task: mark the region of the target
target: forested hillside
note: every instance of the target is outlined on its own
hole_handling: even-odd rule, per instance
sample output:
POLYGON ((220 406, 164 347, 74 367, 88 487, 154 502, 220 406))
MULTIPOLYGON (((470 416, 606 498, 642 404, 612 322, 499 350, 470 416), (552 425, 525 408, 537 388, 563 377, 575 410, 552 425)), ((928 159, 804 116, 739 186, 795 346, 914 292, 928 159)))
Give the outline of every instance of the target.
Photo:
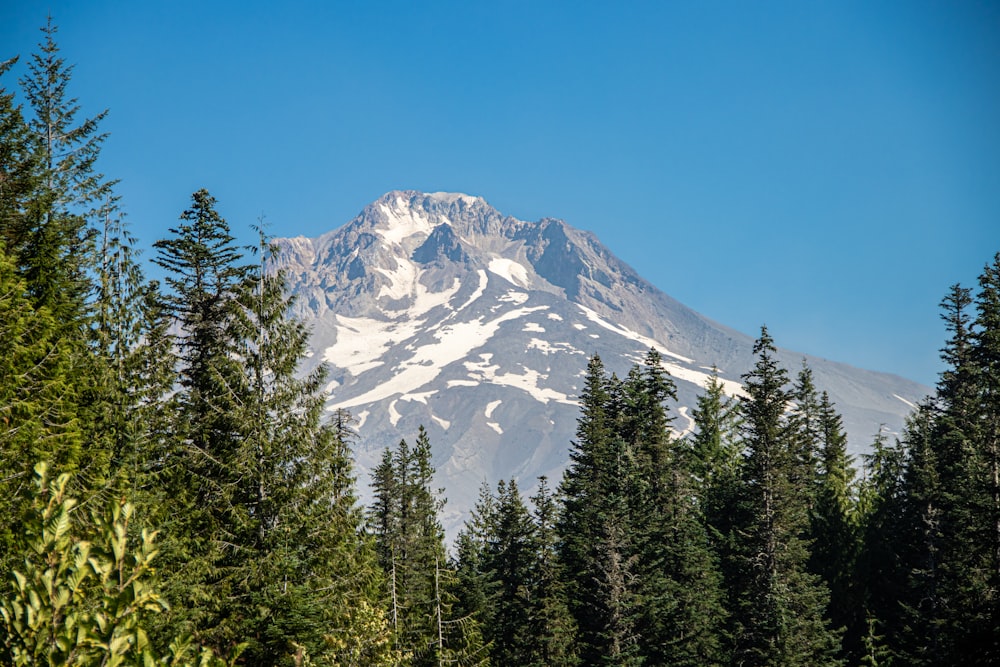
POLYGON ((807 367, 788 370, 777 363, 772 335, 763 327, 755 345, 756 363, 742 378, 746 396, 732 399, 714 375, 698 402, 691 434, 677 437, 670 421, 676 386, 654 350, 623 378, 607 372, 599 356, 590 358, 569 469, 562 480, 544 480, 527 500, 518 487, 536 480, 495 480, 483 487, 475 510, 449 552, 439 518, 447 491, 436 489, 427 433, 401 434, 373 473, 374 502, 365 509, 356 501, 350 414, 324 412, 324 372, 298 374, 310 333, 292 317, 282 275, 267 270, 273 250, 262 229, 255 249, 240 248, 211 193, 197 190, 166 236, 153 244, 162 283, 146 278, 116 196, 115 181, 99 172, 103 114, 83 119, 71 91, 71 67, 61 58, 51 22, 34 56, 0 63, 0 517, 0 663, 15 665, 889 665, 1000 664, 1000 253, 982 272, 977 287, 951 286, 940 306, 950 334, 941 352, 947 368, 898 441, 874 433, 871 453, 857 462, 848 456, 841 418, 807 367))

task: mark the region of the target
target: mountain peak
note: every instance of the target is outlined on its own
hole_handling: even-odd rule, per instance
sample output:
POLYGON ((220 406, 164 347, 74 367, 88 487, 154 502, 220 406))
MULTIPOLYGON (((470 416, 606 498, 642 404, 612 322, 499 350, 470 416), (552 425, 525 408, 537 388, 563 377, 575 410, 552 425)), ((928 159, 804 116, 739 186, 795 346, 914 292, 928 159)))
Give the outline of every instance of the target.
POLYGON ((384 206, 397 211, 420 211, 428 213, 438 212, 468 210, 482 208, 493 210, 483 198, 462 193, 450 192, 440 192, 428 193, 412 190, 393 190, 384 194, 371 204, 368 208, 384 206))
POLYGON ((477 197, 461 193, 435 192, 424 195, 430 200, 448 205, 452 205, 460 202, 468 206, 472 206, 476 204, 486 204, 485 200, 481 197, 477 197))
MULTIPOLYGON (((355 451, 360 481, 378 463, 380 450, 425 426, 435 447, 434 459, 454 513, 445 522, 451 531, 475 502, 481 481, 517 478, 528 488, 540 474, 557 479, 566 462, 574 430, 586 359, 598 353, 611 370, 622 375, 652 347, 659 350, 678 389, 677 431, 691 429, 690 411, 715 366, 730 393, 739 393, 741 374, 753 366, 753 339, 706 319, 649 284, 593 236, 552 217, 529 223, 500 213, 480 198, 458 193, 426 193, 402 190, 386 193, 346 225, 315 240, 285 240, 278 261, 284 263, 296 301, 296 314, 311 327, 313 355, 303 370, 324 362, 330 366, 329 408, 347 408, 355 414, 360 439, 355 451)), ((899 430, 912 404, 927 392, 923 386, 809 357, 816 381, 838 405, 855 452, 884 424, 899 430)), ((789 368, 801 363, 804 355, 782 351, 780 355, 789 368)))

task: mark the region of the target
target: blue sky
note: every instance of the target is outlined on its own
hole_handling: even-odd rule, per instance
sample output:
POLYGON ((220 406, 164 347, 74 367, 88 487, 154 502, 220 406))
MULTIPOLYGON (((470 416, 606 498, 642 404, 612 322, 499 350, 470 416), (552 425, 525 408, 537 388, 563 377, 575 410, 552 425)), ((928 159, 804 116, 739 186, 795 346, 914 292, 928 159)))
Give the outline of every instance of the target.
POLYGON ((529 221, 550 215, 596 233, 610 249, 665 292, 717 321, 753 335, 764 322, 781 346, 933 384, 940 369, 938 352, 945 336, 936 306, 953 282, 969 285, 1000 248, 1000 3, 906 1, 678 2, 238 2, 19 1, 0 8, 0 57, 31 55, 48 12, 55 16, 64 57, 76 66, 71 89, 87 115, 109 108, 101 170, 117 179, 132 228, 147 247, 172 227, 195 189, 208 188, 234 230, 243 236, 262 213, 276 236, 317 235, 349 220, 368 203, 388 190, 460 191, 483 197, 503 212, 529 221))

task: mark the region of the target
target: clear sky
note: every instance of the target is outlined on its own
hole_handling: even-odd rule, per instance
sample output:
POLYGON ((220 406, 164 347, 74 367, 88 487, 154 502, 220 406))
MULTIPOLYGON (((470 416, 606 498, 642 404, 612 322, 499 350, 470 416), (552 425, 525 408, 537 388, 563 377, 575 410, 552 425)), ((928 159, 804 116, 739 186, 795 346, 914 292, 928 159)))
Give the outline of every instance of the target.
POLYGON ((146 247, 175 225, 193 190, 208 188, 235 232, 244 236, 262 213, 276 236, 317 235, 347 222, 372 200, 392 189, 464 192, 482 197, 503 212, 529 221, 552 216, 597 234, 610 249, 663 291, 718 321, 754 336, 764 322, 780 346, 933 384, 944 334, 937 305, 953 282, 969 285, 1000 248, 1000 4, 983 2, 857 1, 722 2, 392 1, 385 2, 20 0, 0 3, 0 58, 21 54, 23 66, 1 83, 10 88, 41 37, 38 29, 52 12, 65 59, 76 66, 71 87, 86 115, 109 108, 101 170, 117 179, 132 228, 146 247))

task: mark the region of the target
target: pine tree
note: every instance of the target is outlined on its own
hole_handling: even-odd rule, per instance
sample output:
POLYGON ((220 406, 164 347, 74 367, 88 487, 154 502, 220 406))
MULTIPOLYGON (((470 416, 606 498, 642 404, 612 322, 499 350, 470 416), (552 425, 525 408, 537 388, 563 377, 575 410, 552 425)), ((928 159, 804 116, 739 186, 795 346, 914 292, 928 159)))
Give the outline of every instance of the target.
POLYGON ((1000 529, 1000 483, 995 448, 998 412, 994 407, 997 370, 996 335, 1000 309, 998 262, 985 268, 980 278, 980 292, 973 299, 971 291, 955 284, 942 302, 942 316, 950 335, 941 354, 946 366, 933 397, 924 402, 908 423, 904 437, 905 463, 901 501, 901 526, 894 545, 904 586, 900 602, 902 611, 895 629, 891 612, 885 625, 888 639, 898 654, 911 664, 992 663, 1000 653, 997 636, 997 596, 1000 529), (969 305, 976 305, 976 318, 970 318, 969 305))
MULTIPOLYGON (((23 281, 24 294, 37 312, 50 314, 50 356, 59 359, 59 376, 68 380, 47 418, 56 432, 72 422, 88 446, 86 457, 70 449, 47 452, 44 457, 71 468, 74 493, 88 501, 107 484, 110 449, 98 419, 106 393, 104 387, 105 361, 88 350, 93 268, 93 229, 89 226, 90 202, 108 187, 94 170, 102 138, 96 133, 101 116, 78 123, 76 117, 80 105, 67 94, 73 68, 65 65, 54 39, 56 29, 51 20, 43 29, 43 41, 28 63, 28 74, 19 81, 29 114, 25 117, 9 92, 0 90, 0 119, 5 133, 0 140, 0 195, 0 235, 17 274, 23 281)), ((10 70, 13 60, 0 65, 0 75, 10 70)), ((39 368, 32 374, 40 380, 39 368)), ((29 467, 31 458, 21 462, 29 467)))
MULTIPOLYGON (((726 395, 724 385, 719 379, 718 370, 714 366, 703 391, 699 396, 691 414, 694 426, 690 441, 692 473, 700 496, 707 501, 728 486, 735 477, 740 461, 739 432, 739 415, 737 401, 726 395)), ((711 522, 710 502, 706 502, 706 512, 711 522)))
POLYGON ((454 591, 460 580, 446 562, 443 531, 438 516, 444 502, 433 488, 434 469, 431 460, 431 445, 426 432, 421 426, 413 448, 403 439, 395 450, 387 450, 373 474, 372 485, 375 499, 368 517, 368 524, 375 537, 375 546, 379 562, 385 574, 390 624, 396 636, 399 650, 411 656, 414 665, 431 667, 440 664, 481 664, 487 655, 477 618, 455 614, 457 598, 454 591))
POLYGON ((29 223, 19 257, 32 294, 38 304, 45 304, 68 327, 78 326, 86 311, 85 305, 90 287, 88 273, 92 259, 94 231, 90 224, 99 203, 107 199, 111 185, 95 169, 105 135, 98 130, 107 110, 84 120, 77 119, 80 106, 76 98, 69 97, 68 89, 74 66, 67 65, 55 40, 57 29, 51 18, 42 29, 43 39, 28 65, 29 73, 19 80, 25 97, 34 115, 29 121, 40 168, 39 188, 29 211, 29 223))
POLYGON ((555 525, 557 508, 544 477, 539 480, 539 491, 532 499, 536 511, 530 515, 521 497, 516 482, 500 481, 496 493, 484 484, 474 510, 456 540, 457 559, 455 567, 459 584, 456 594, 461 612, 479 620, 492 665, 518 664, 527 667, 570 666, 578 664, 574 648, 574 626, 566 604, 565 592, 557 559, 555 525))
POLYGON ((880 429, 871 446, 871 453, 864 455, 863 477, 858 490, 858 523, 861 540, 855 571, 861 590, 863 611, 884 639, 886 652, 896 653, 899 648, 902 629, 900 594, 905 588, 908 573, 905 568, 903 546, 911 534, 904 522, 906 514, 904 489, 905 451, 898 440, 889 445, 886 433, 880 429))
POLYGON ((175 398, 177 418, 174 430, 176 467, 161 473, 169 488, 176 521, 170 525, 165 550, 175 570, 168 591, 179 603, 172 614, 175 625, 189 626, 220 650, 246 640, 243 663, 273 665, 299 652, 317 661, 349 656, 383 661, 393 654, 378 623, 381 582, 372 547, 361 535, 362 516, 356 505, 351 474, 349 416, 339 412, 331 425, 323 422, 325 368, 300 379, 297 368, 307 349, 308 331, 288 315, 292 302, 285 294, 283 275, 268 273, 268 258, 273 251, 260 229, 257 266, 245 265, 213 198, 203 190, 196 193, 173 238, 157 242, 157 263, 169 271, 167 281, 173 291, 163 299, 180 332, 180 389, 175 398))
MULTIPOLYGON (((743 521, 739 501, 741 486, 742 443, 740 439, 741 420, 738 401, 728 396, 714 369, 692 412, 694 430, 690 438, 691 473, 696 497, 700 505, 710 547, 718 562, 727 610, 736 609, 738 602, 735 592, 743 566, 738 551, 737 528, 743 521)), ((726 613, 727 621, 720 633, 724 646, 731 649, 735 615, 726 613)))
POLYGON ((569 607, 578 628, 579 653, 583 664, 597 664, 601 659, 617 665, 635 664, 639 658, 635 626, 637 603, 635 592, 636 557, 628 522, 627 488, 634 482, 632 454, 618 429, 625 400, 621 380, 606 375, 602 360, 595 355, 588 363, 577 428, 577 440, 570 450, 570 464, 560 485, 563 507, 557 526, 560 542, 559 554, 567 575, 569 607))
MULTIPOLYGON (((138 451, 148 449, 147 428, 144 411, 143 366, 151 360, 147 356, 151 348, 148 344, 155 336, 157 304, 149 298, 150 287, 137 260, 136 241, 117 206, 117 199, 109 197, 102 208, 102 224, 96 256, 96 291, 93 305, 94 315, 91 327, 91 347, 93 355, 101 361, 95 367, 95 374, 100 374, 100 391, 93 396, 93 430, 109 443, 109 477, 120 477, 120 483, 135 484, 138 451)), ((161 394, 168 390, 168 386, 160 386, 161 394)))
POLYGON ((456 539, 454 549, 455 554, 452 565, 455 572, 456 588, 455 613, 461 617, 471 617, 477 619, 483 629, 484 639, 488 642, 496 611, 493 602, 496 592, 496 583, 488 554, 496 541, 497 499, 489 485, 484 482, 481 486, 478 498, 456 539))
POLYGON ((531 660, 525 663, 525 667, 573 667, 579 663, 575 642, 575 626, 567 604, 563 572, 558 560, 556 524, 558 508, 555 500, 548 488, 547 479, 541 476, 536 494, 531 499, 534 509, 536 548, 532 579, 533 589, 529 619, 530 627, 530 636, 534 644, 531 660))
POLYGON ((801 467, 796 455, 796 442, 785 415, 791 396, 787 388, 787 372, 777 364, 773 342, 765 326, 754 346, 757 361, 755 367, 743 377, 748 397, 742 401, 746 455, 742 477, 742 502, 748 523, 737 528, 740 554, 743 560, 745 576, 738 584, 737 636, 736 641, 737 661, 760 665, 803 665, 836 664, 835 654, 839 649, 839 635, 829 628, 824 616, 828 603, 828 591, 816 576, 807 571, 808 545, 803 536, 808 524, 807 504, 797 495, 801 467))
POLYGON ((26 512, 31 501, 32 461, 48 460, 70 474, 79 467, 83 438, 74 388, 75 349, 63 344, 60 328, 48 308, 34 305, 28 295, 24 279, 18 275, 13 260, 0 244, 0 337, 5 343, 0 349, 0 488, 0 515, 10 518, 0 528, 0 566, 9 566, 21 538, 16 521, 26 512))
POLYGON ((676 391, 672 380, 663 367, 660 356, 655 350, 650 350, 641 369, 636 368, 625 382, 626 407, 623 418, 635 461, 634 482, 629 490, 630 522, 627 527, 635 536, 636 584, 635 588, 638 604, 636 627, 637 638, 643 659, 650 664, 699 665, 719 664, 723 661, 721 635, 726 615, 722 601, 721 579, 715 554, 710 549, 708 532, 695 496, 695 482, 688 448, 670 434, 667 400, 676 400, 676 391))
POLYGON ((815 503, 810 515, 810 535, 812 542, 810 570, 820 576, 830 591, 830 603, 828 614, 833 627, 845 629, 844 655, 853 663, 862 650, 861 640, 867 630, 867 620, 864 615, 861 589, 855 575, 860 544, 854 469, 847 451, 847 438, 844 432, 840 415, 836 411, 825 390, 820 397, 818 408, 818 422, 820 442, 818 487, 815 503))
MULTIPOLYGON (((41 168, 38 154, 34 149, 33 137, 20 105, 15 103, 15 93, 5 87, 0 87, 0 237, 9 255, 16 260, 27 244, 31 220, 30 213, 39 206, 36 201, 41 183, 41 168)), ((18 62, 18 57, 0 62, 0 82, 18 62)), ((20 262, 14 261, 15 268, 20 269, 20 262)))
POLYGON ((379 637, 361 635, 349 608, 360 603, 377 609, 380 582, 370 544, 360 536, 362 518, 354 494, 350 458, 350 416, 341 410, 331 424, 323 424, 325 367, 302 379, 295 374, 307 351, 308 332, 301 323, 288 317, 292 302, 285 294, 284 277, 279 273, 267 273, 267 259, 274 250, 261 231, 255 275, 240 286, 230 334, 237 344, 236 353, 246 370, 233 390, 239 400, 239 420, 244 426, 238 449, 228 459, 239 474, 230 501, 233 510, 226 530, 241 549, 225 560, 237 583, 230 598, 249 612, 233 627, 237 635, 252 638, 243 660, 249 664, 274 664, 277 656, 292 654, 294 645, 304 647, 312 659, 331 658, 327 636, 341 636, 348 644, 377 646, 379 637))
POLYGON ((926 403, 908 419, 903 436, 903 443, 906 453, 903 483, 904 500, 902 521, 904 529, 893 547, 902 561, 906 579, 900 598, 903 625, 897 639, 906 662, 913 665, 936 665, 942 663, 947 652, 947 636, 942 630, 946 613, 942 606, 943 592, 942 548, 946 545, 942 529, 943 512, 940 473, 933 437, 933 405, 926 403))
POLYGON ((491 662, 500 665, 528 665, 534 657, 533 639, 530 625, 533 594, 533 572, 537 548, 534 526, 515 481, 506 482, 501 481, 497 488, 496 533, 488 553, 488 567, 496 586, 491 602, 494 611, 492 624, 488 628, 484 638, 490 643, 491 662))
MULTIPOLYGON (((975 376, 972 381, 978 393, 977 428, 970 429, 977 442, 969 464, 971 484, 967 483, 963 513, 972 529, 959 547, 971 555, 959 592, 965 608, 957 641, 966 651, 974 652, 981 664, 1000 662, 1000 252, 978 277, 979 292, 976 298, 972 356, 975 376)), ((964 365, 959 364, 955 372, 960 373, 964 365)))
POLYGON ((243 423, 238 408, 238 396, 231 390, 239 386, 243 368, 236 356, 236 343, 229 331, 236 309, 239 289, 250 273, 224 219, 215 211, 215 199, 204 189, 193 194, 191 207, 181 214, 181 225, 170 230, 171 237, 157 241, 155 263, 165 270, 168 290, 163 296, 163 308, 178 332, 172 345, 178 349, 179 389, 171 399, 176 411, 172 422, 170 450, 164 452, 170 467, 160 474, 175 511, 164 526, 164 559, 170 564, 173 576, 165 584, 173 604, 172 621, 190 627, 220 650, 235 639, 220 628, 228 611, 224 605, 230 594, 226 557, 232 555, 234 541, 230 525, 238 508, 233 495, 244 468, 236 458, 241 446, 243 423))
POLYGON ((808 510, 812 510, 820 484, 819 475, 819 461, 823 440, 820 397, 815 385, 811 368, 804 362, 792 385, 790 398, 795 405, 789 416, 789 434, 792 439, 792 481, 805 501, 808 510))

